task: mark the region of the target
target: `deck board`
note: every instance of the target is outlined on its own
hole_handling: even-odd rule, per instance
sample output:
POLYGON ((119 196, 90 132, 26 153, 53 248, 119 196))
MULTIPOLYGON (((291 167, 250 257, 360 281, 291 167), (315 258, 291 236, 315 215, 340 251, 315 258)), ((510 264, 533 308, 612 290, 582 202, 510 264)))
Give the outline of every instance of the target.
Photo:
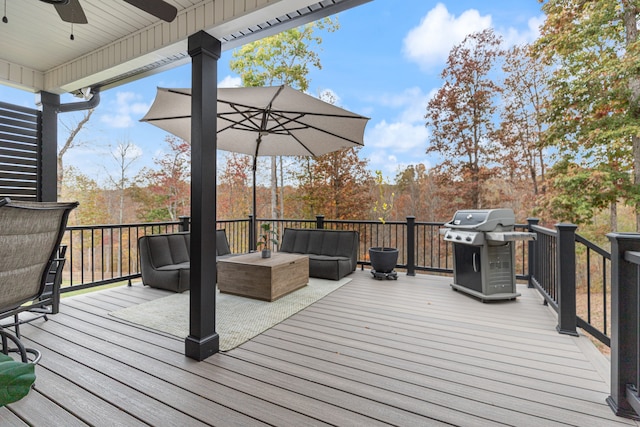
POLYGON ((555 317, 534 290, 518 287, 523 296, 512 302, 483 303, 451 288, 447 277, 420 275, 410 278, 401 273, 397 281, 375 281, 367 271, 356 271, 350 283, 234 350, 218 353, 199 363, 184 357, 184 340, 112 317, 108 312, 169 295, 165 291, 144 287, 138 283, 63 299, 60 314, 22 326, 25 343, 42 351, 35 388, 23 400, 0 409, 0 424, 9 426, 90 425, 225 425, 254 425, 315 426, 319 425, 484 426, 514 425, 521 426, 610 426, 639 425, 631 420, 615 417, 604 401, 608 394, 608 362, 584 336, 577 338, 557 334, 555 317))

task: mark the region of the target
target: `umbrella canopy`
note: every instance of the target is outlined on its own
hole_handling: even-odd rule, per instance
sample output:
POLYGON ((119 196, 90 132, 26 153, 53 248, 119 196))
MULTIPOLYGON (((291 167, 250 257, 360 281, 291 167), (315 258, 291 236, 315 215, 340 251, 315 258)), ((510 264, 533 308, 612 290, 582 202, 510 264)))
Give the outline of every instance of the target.
MULTIPOLYGON (((344 148, 363 145, 364 128, 369 119, 330 104, 285 85, 286 86, 223 88, 218 89, 217 110, 217 148, 224 150, 258 156, 288 155, 295 156, 317 156, 344 148)), ((158 88, 156 97, 150 109, 141 121, 148 122, 186 141, 191 141, 191 89, 158 88)))
MULTIPOLYGON (((345 148, 364 145, 363 141, 364 131, 368 118, 340 108, 287 86, 257 87, 219 88, 217 95, 217 149, 247 154, 254 156, 253 173, 253 217, 251 245, 255 250, 256 210, 256 156, 317 156, 345 148)), ((149 111, 140 121, 150 123, 188 142, 191 138, 191 89, 158 88, 156 97, 149 111)))

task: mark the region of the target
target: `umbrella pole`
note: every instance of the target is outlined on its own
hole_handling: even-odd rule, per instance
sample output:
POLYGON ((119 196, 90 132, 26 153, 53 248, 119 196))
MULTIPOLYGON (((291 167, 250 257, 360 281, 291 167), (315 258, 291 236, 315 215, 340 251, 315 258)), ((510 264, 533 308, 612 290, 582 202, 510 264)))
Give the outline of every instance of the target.
POLYGON ((257 204, 256 187, 256 174, 257 160, 257 156, 254 156, 253 161, 253 168, 252 172, 253 184, 253 191, 252 195, 253 211, 251 228, 252 232, 251 241, 251 250, 257 250, 256 236, 257 238, 257 219, 256 214, 257 216, 256 209, 257 204))

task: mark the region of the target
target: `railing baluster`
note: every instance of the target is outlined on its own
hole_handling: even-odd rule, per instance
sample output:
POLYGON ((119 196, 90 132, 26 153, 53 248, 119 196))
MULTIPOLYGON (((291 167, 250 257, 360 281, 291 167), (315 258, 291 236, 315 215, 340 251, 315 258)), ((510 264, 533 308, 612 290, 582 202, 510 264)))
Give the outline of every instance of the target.
POLYGON ((590 271, 591 273, 590 252, 590 248, 587 248, 586 255, 586 261, 587 269, 586 267, 587 275, 587 284, 586 282, 587 290, 587 318, 589 323, 591 323, 591 276, 590 271))

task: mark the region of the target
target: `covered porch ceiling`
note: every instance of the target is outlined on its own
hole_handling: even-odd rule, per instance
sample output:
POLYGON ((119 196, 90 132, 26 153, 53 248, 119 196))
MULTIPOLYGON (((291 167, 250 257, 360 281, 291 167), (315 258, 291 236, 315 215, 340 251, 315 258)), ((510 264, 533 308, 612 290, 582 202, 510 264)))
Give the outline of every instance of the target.
POLYGON ((0 4, 8 22, 0 22, 0 84, 6 85, 33 92, 45 91, 56 94, 69 93, 79 94, 82 88, 91 87, 109 88, 191 61, 187 51, 187 38, 202 29, 221 41, 223 51, 272 34, 319 19, 370 1, 362 0, 166 0, 177 8, 177 17, 171 22, 165 22, 121 0, 79 0, 88 20, 87 24, 72 24, 62 21, 53 5, 39 0, 5 0, 0 4))

